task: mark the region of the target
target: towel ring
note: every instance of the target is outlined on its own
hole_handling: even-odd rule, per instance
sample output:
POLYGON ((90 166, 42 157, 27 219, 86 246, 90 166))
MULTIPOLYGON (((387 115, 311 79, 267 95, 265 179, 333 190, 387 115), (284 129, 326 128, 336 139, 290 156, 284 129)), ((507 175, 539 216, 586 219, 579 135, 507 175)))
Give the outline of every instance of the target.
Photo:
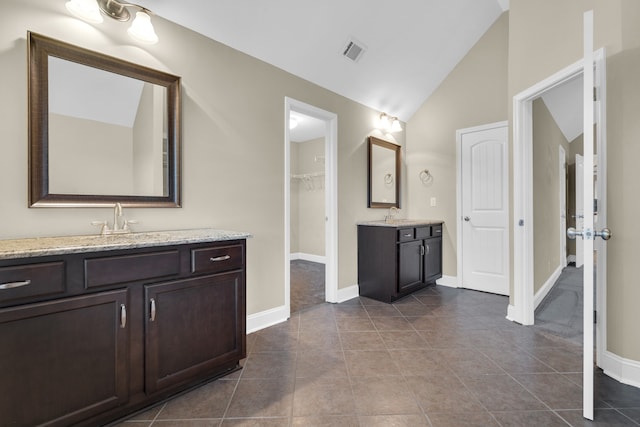
POLYGON ((428 169, 424 169, 419 173, 419 177, 422 182, 426 184, 427 183, 433 179, 433 176, 428 169))

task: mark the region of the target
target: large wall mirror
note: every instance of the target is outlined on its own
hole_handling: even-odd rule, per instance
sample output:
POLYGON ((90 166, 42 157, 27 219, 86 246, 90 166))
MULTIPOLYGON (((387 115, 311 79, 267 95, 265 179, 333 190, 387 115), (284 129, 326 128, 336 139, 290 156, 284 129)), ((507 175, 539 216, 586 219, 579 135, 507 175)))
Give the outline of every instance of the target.
POLYGON ((179 77, 85 49, 33 33, 28 33, 29 59, 29 207, 84 207, 112 205, 117 202, 129 207, 180 207, 180 154, 181 86, 179 77))
POLYGON ((368 163, 369 167, 368 186, 368 207, 373 208, 384 208, 395 207, 400 208, 400 167, 401 161, 400 146, 371 136, 368 145, 368 163))

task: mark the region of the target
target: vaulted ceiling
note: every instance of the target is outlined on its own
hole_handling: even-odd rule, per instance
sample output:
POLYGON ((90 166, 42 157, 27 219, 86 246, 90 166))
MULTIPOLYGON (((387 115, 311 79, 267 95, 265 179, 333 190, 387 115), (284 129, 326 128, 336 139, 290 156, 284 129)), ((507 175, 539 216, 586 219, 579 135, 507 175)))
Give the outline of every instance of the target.
POLYGON ((277 0, 273 1, 257 0, 139 0, 140 4, 146 6, 156 14, 348 98, 406 121, 411 117, 443 80, 508 6, 508 0, 397 0, 392 2, 379 0, 277 0), (356 62, 342 55, 351 40, 365 50, 356 62))

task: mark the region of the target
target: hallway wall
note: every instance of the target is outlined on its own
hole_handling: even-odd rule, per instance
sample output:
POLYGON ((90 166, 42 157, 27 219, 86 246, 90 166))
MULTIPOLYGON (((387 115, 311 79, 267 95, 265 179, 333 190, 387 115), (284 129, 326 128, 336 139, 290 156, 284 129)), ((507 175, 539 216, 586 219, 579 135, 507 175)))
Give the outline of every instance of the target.
MULTIPOLYGON (((297 253, 325 257, 325 202, 324 175, 320 176, 311 176, 306 180, 298 178, 291 179, 291 245, 290 250, 292 254, 297 253)), ((291 174, 298 175, 324 173, 325 140, 322 138, 300 143, 291 142, 291 174), (316 161, 319 157, 323 160, 316 161)))
POLYGON ((569 152, 569 143, 541 98, 533 101, 533 181, 534 259, 534 294, 538 293, 543 286, 560 266, 560 251, 558 234, 560 229, 560 202, 559 197, 560 185, 565 185, 565 178, 559 174, 559 145, 564 148, 565 152, 569 152))

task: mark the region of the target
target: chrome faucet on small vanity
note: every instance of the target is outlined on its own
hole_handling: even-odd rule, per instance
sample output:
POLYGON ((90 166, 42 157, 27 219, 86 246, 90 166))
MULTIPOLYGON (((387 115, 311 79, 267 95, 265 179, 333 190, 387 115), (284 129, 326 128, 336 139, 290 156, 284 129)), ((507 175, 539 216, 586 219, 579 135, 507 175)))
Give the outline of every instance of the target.
POLYGON ((385 222, 392 222, 397 214, 398 214, 399 210, 396 206, 391 206, 389 209, 388 213, 385 217, 385 222))
POLYGON ((130 233, 132 231, 129 224, 135 224, 139 222, 136 220, 128 220, 124 219, 121 221, 122 216, 123 218, 123 209, 121 203, 117 202, 114 206, 113 220, 113 224, 111 228, 110 228, 107 220, 97 221, 92 221, 91 225, 101 226, 101 235, 122 234, 130 233))

